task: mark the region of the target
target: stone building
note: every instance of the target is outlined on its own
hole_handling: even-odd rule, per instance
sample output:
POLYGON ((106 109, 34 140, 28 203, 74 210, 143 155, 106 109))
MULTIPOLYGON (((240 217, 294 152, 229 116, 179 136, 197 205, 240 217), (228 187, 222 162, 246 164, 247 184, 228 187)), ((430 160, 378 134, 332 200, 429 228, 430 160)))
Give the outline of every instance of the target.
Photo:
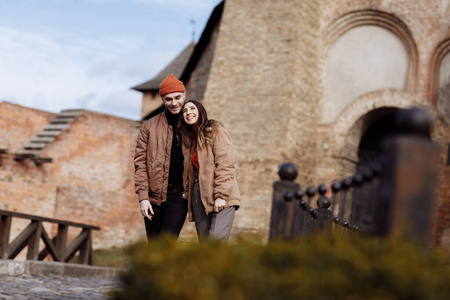
POLYGON ((238 152, 238 179, 243 198, 242 207, 236 216, 234 234, 258 233, 266 236, 270 219, 272 182, 277 179, 277 169, 282 162, 291 161, 300 167, 298 180, 302 185, 317 184, 350 175, 379 151, 379 141, 389 132, 393 114, 398 109, 418 105, 425 108, 434 120, 432 139, 442 145, 440 176, 438 185, 435 230, 435 243, 450 248, 450 168, 449 164, 450 124, 450 5, 444 0, 395 1, 391 0, 301 0, 283 1, 261 0, 226 0, 216 7, 181 76, 187 86, 188 98, 202 100, 211 117, 221 121, 231 133, 238 152))
MULTIPOLYGON (((446 0, 395 1, 391 0, 280 0, 226 0, 215 8, 197 44, 188 46, 175 61, 175 72, 185 82, 189 99, 203 100, 211 118, 219 120, 229 130, 237 150, 237 174, 242 196, 242 207, 237 213, 231 238, 257 234, 267 238, 270 219, 272 188, 280 164, 291 160, 299 166, 298 182, 303 186, 327 182, 350 175, 361 165, 379 151, 378 143, 389 131, 393 113, 398 109, 418 105, 424 107, 434 120, 432 139, 442 145, 440 175, 438 184, 434 243, 450 249, 450 164, 449 160, 450 128, 450 6, 446 0)), ((94 248, 120 246, 144 236, 144 230, 134 194, 133 161, 135 143, 140 123, 90 111, 65 111, 62 115, 76 114, 71 121, 60 127, 59 134, 36 154, 27 144, 39 142, 35 136, 46 136, 39 131, 54 131, 60 115, 0 102, 0 135, 0 208, 101 226, 102 230, 94 234, 94 248)), ((144 93, 142 119, 149 118, 162 108, 153 94, 157 77, 151 87, 137 86, 144 93)), ((183 228, 181 239, 191 238, 196 231, 191 223, 183 228)))
MULTIPOLYGON (((106 248, 124 245, 144 237, 143 222, 138 210, 134 188, 133 165, 134 147, 139 127, 139 122, 86 110, 74 111, 66 111, 56 114, 24 107, 4 101, 0 103, 0 150, 0 209, 68 221, 93 225, 101 227, 101 231, 93 231, 93 248, 106 248)), ((28 225, 29 221, 13 218, 10 242, 28 225)), ((69 241, 79 233, 75 229, 69 232, 69 241)), ((49 233, 55 235, 56 227, 46 229, 49 233)))

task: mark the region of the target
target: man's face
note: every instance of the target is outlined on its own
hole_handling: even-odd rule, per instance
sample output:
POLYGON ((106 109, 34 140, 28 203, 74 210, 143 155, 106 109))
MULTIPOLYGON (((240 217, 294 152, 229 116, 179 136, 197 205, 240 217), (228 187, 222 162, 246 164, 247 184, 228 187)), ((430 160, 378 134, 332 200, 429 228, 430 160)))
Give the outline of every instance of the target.
POLYGON ((165 107, 168 111, 174 115, 175 115, 179 114, 184 104, 185 97, 185 93, 179 92, 173 92, 175 93, 170 93, 162 96, 162 100, 165 107))

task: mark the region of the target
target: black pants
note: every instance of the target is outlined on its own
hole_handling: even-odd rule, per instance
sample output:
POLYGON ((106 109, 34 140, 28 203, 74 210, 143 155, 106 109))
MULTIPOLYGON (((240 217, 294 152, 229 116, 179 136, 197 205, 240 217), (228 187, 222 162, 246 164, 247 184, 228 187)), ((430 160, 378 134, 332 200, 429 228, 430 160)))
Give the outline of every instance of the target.
POLYGON ((188 209, 187 204, 187 200, 182 198, 182 192, 178 190, 169 190, 166 201, 161 204, 160 206, 152 204, 152 208, 154 212, 152 219, 144 218, 147 237, 148 240, 152 237, 167 233, 172 234, 178 237, 186 218, 188 209))

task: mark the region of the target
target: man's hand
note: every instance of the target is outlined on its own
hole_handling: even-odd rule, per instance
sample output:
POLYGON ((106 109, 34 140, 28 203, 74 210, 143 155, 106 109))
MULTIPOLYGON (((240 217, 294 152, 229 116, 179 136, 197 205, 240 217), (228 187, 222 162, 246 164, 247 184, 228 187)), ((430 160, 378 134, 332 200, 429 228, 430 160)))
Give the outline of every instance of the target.
POLYGON ((152 207, 149 200, 142 200, 140 203, 140 208, 142 216, 147 218, 150 220, 152 220, 152 217, 154 214, 152 207), (150 211, 150 215, 149 213, 150 211))
POLYGON ((225 208, 226 202, 224 199, 218 198, 215 200, 214 211, 215 212, 219 212, 225 208))

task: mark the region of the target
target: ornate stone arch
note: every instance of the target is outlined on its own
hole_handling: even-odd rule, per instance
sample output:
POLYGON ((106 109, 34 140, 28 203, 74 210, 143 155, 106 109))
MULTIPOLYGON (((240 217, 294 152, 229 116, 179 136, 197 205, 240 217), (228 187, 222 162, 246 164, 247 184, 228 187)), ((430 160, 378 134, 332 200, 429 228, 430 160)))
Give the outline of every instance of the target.
POLYGON ((338 164, 341 168, 340 173, 342 174, 354 172, 358 149, 361 137, 369 126, 376 120, 397 109, 407 108, 416 105, 423 107, 429 112, 434 121, 437 117, 437 113, 434 106, 430 104, 426 98, 404 90, 391 89, 372 92, 366 94, 358 98, 340 114, 333 126, 335 136, 344 137, 338 143, 337 147, 339 154, 339 160, 338 164))
POLYGON ((437 104, 437 101, 439 85, 440 69, 443 58, 450 52, 450 38, 443 41, 436 46, 430 59, 429 68, 429 73, 430 75, 428 87, 428 97, 431 103, 435 105, 437 104))
POLYGON ((412 35, 407 25, 401 20, 394 15, 381 11, 368 9, 370 10, 363 10, 353 11, 345 14, 336 19, 325 28, 323 33, 323 42, 326 53, 341 36, 348 31, 356 27, 367 25, 379 26, 393 32, 401 40, 405 47, 408 54, 409 66, 407 84, 407 90, 412 90, 417 85, 418 69, 418 51, 412 35))

